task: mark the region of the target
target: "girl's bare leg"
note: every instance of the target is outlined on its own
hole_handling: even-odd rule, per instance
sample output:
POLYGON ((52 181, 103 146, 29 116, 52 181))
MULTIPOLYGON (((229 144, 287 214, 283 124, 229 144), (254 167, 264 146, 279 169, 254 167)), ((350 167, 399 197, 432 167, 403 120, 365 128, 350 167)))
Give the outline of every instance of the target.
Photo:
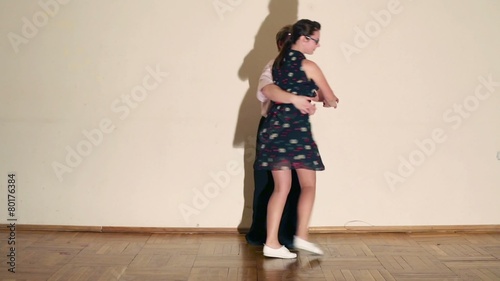
POLYGON ((277 170, 272 172, 274 183, 274 190, 270 198, 268 203, 267 216, 267 230, 266 245, 272 248, 280 248, 281 246, 279 241, 278 236, 279 227, 283 211, 289 192, 291 188, 292 177, 291 170, 277 170))
POLYGON ((316 187, 316 171, 312 170, 301 169, 297 169, 297 173, 299 180, 301 188, 301 193, 299 198, 298 207, 298 218, 297 231, 296 236, 305 240, 308 240, 308 233, 309 223, 311 216, 315 199, 316 187))

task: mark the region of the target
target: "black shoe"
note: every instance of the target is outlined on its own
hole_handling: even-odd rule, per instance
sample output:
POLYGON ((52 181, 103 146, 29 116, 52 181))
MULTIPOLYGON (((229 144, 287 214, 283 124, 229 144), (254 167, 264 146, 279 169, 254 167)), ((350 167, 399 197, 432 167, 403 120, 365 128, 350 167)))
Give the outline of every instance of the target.
POLYGON ((283 238, 285 237, 279 237, 279 242, 287 248, 289 249, 293 249, 294 248, 293 245, 294 245, 293 240, 294 237, 292 236, 293 237, 289 237, 283 238))
MULTIPOLYGON (((266 241, 264 241, 257 239, 253 239, 247 236, 245 237, 247 242, 247 243, 253 246, 263 246, 265 242, 266 241)), ((293 246, 293 243, 292 244, 293 246)))

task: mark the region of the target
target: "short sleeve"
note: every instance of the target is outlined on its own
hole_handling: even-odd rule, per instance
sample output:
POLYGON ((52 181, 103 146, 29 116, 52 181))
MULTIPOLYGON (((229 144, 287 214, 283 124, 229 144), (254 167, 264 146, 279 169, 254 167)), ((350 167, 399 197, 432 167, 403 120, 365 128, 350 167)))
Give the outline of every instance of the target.
POLYGON ((271 71, 273 62, 272 59, 264 68, 259 79, 257 94, 257 99, 262 102, 264 102, 268 101, 268 98, 263 94, 262 90, 265 86, 275 83, 273 82, 272 73, 271 71))

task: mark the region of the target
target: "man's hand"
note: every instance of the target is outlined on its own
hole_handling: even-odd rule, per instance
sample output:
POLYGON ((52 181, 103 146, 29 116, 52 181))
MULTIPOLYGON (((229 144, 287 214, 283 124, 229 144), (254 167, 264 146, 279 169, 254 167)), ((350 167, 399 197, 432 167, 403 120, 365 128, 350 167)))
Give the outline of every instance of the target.
POLYGON ((310 102, 314 99, 313 98, 304 96, 300 96, 296 95, 291 98, 291 103, 303 114, 307 114, 312 115, 314 114, 316 110, 316 106, 310 102))

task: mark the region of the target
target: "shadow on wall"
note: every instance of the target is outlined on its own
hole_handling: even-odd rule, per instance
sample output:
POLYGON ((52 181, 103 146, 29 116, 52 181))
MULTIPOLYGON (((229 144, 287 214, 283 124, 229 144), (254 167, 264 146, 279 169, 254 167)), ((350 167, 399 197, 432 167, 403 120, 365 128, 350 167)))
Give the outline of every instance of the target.
POLYGON ((254 183, 253 176, 253 164, 255 157, 256 134, 258 125, 260 118, 260 102, 257 100, 256 95, 258 80, 263 69, 267 62, 275 58, 278 52, 275 41, 275 36, 280 28, 288 24, 292 24, 297 21, 298 7, 298 0, 270 0, 269 5, 269 13, 261 25, 255 37, 254 46, 252 50, 246 56, 239 70, 238 75, 242 81, 248 80, 249 87, 240 106, 239 114, 233 142, 233 147, 244 149, 244 169, 245 173, 244 180, 244 203, 241 222, 238 227, 240 233, 245 232, 251 226, 254 183))

